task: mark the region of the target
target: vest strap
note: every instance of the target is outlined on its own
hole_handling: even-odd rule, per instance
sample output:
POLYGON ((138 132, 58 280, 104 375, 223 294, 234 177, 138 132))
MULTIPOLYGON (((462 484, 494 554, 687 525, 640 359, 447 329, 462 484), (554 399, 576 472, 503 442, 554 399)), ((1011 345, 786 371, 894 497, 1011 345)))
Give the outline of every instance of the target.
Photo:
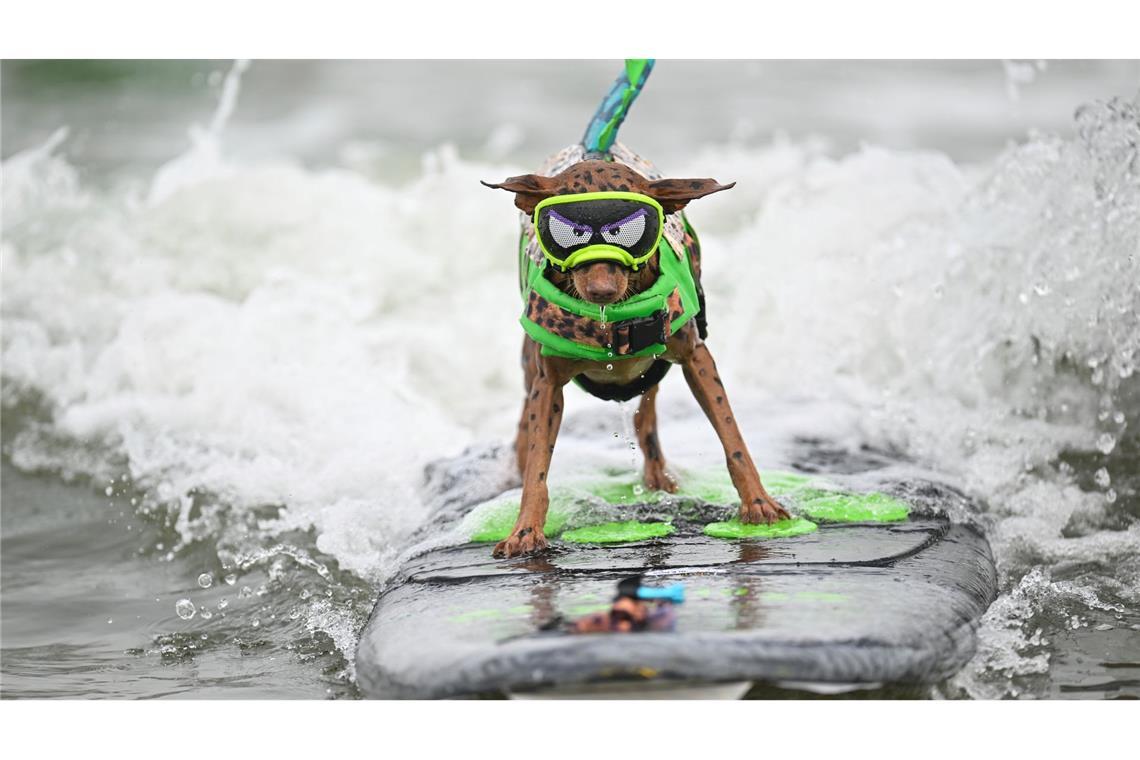
POLYGON ((614 357, 630 356, 656 345, 663 345, 672 333, 672 322, 682 317, 685 311, 679 288, 675 287, 665 300, 662 308, 646 316, 611 322, 604 322, 572 312, 538 294, 535 289, 529 292, 524 316, 526 320, 550 333, 584 346, 612 353, 614 357))
POLYGON ((667 341, 670 334, 669 329, 669 312, 663 309, 649 316, 626 320, 613 325, 614 345, 623 348, 623 356, 641 351, 654 345, 663 344, 667 341))

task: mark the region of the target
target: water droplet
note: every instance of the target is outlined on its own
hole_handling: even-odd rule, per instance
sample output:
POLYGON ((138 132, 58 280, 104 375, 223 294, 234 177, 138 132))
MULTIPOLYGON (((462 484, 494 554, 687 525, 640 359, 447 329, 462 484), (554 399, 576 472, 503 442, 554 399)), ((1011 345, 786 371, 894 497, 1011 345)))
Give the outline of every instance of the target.
POLYGON ((1051 287, 1045 283, 1037 283, 1033 288, 1036 295, 1043 297, 1048 295, 1052 293, 1051 287))
POLYGON ((114 492, 112 486, 107 486, 104 491, 105 495, 108 496, 112 496, 114 492))
POLYGON ((1023 292, 1018 295, 1018 299, 1021 304, 1028 304, 1029 300, 1028 294, 1023 292))
POLYGON ((188 599, 181 599, 176 604, 175 608, 176 612, 181 619, 188 620, 194 617, 196 610, 195 605, 188 599))
POLYGON ((198 576, 197 583, 202 588, 210 588, 213 584, 213 577, 211 573, 203 573, 198 576))
POLYGON ((260 626, 260 620, 255 618, 252 622, 252 627, 256 628, 260 626))
POLYGON ((200 614, 202 619, 206 619, 207 620, 212 618, 213 614, 209 609, 203 608, 200 614))
POLYGON ((1095 472, 1095 481, 1100 488, 1107 488, 1111 483, 1111 478, 1106 468, 1102 467, 1095 472))
POLYGON ((113 623, 113 619, 108 618, 110 619, 107 620, 107 624, 111 624, 113 623))
POLYGON ((299 597, 304 600, 310 598, 312 594, 310 590, 306 589, 303 589, 299 597))
POLYGON ((1111 504, 1115 502, 1117 498, 1117 494, 1114 489, 1110 488, 1106 493, 1105 498, 1107 503, 1111 504))
POLYGON ((226 584, 231 586, 236 583, 237 578, 235 574, 229 574, 223 577, 226 584))
POLYGON ((1109 433, 1104 433, 1096 440, 1096 448, 1104 454, 1107 455, 1111 453, 1115 447, 1116 443, 1116 439, 1109 433))
POLYGON ((290 607, 290 612, 289 614, 291 619, 295 620, 300 617, 300 610, 296 606, 290 607))
POLYGON ((1123 412, 1117 411, 1113 416, 1114 422, 1119 425, 1124 423, 1125 419, 1125 416, 1123 412))
POLYGON ((253 593, 252 589, 248 586, 243 586, 238 594, 239 598, 247 598, 252 597, 253 593))
POLYGON ((1113 630, 1114 626, 1110 624, 1105 623, 1095 626, 1095 630, 1100 631, 1104 631, 1113 630))
POLYGON ((219 600, 217 607, 220 610, 227 608, 229 604, 229 602, 227 598, 224 597, 219 600))

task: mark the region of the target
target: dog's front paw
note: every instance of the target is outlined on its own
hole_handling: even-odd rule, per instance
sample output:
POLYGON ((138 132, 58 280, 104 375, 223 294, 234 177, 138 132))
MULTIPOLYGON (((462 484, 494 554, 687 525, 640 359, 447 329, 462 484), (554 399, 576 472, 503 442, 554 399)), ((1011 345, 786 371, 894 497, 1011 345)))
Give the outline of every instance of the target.
POLYGON ((748 524, 771 523, 784 519, 790 519, 790 515, 780 504, 769 498, 757 497, 746 503, 742 501, 739 516, 741 522, 748 524))
POLYGON ((549 545, 541 528, 533 528, 527 527, 516 530, 506 539, 498 543, 493 552, 494 558, 508 558, 537 552, 547 549, 549 545))

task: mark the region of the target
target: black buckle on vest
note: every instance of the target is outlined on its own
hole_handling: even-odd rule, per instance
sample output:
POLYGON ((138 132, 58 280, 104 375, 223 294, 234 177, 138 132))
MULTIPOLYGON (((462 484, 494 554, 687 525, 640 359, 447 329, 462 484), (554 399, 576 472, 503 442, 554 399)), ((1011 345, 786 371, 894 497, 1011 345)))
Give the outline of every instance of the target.
POLYGON ((628 353, 632 355, 653 345, 665 343, 669 337, 666 332, 668 311, 662 310, 652 315, 621 321, 613 325, 615 344, 628 343, 628 353), (626 342, 619 339, 622 334, 626 337, 626 342))

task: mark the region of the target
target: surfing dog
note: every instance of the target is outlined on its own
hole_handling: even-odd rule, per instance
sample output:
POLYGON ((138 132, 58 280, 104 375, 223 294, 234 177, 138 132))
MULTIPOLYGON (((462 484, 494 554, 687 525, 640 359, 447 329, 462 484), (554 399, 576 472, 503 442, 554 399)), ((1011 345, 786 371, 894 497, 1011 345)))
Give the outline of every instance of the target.
POLYGON ((653 179, 655 168, 617 142, 602 158, 573 145, 548 161, 544 173, 517 176, 485 186, 513 192, 515 205, 522 213, 523 237, 529 241, 519 258, 526 305, 522 362, 526 394, 515 442, 517 465, 522 481, 521 510, 511 534, 494 548, 494 557, 511 557, 544 550, 548 545, 543 529, 549 504, 547 476, 564 409, 563 386, 572 381, 599 398, 623 400, 641 396, 634 420, 638 442, 644 457, 643 483, 647 489, 676 492, 658 436, 655 402, 660 380, 672 364, 680 365, 690 390, 721 440, 730 477, 741 500, 739 519, 746 523, 772 522, 790 516, 765 490, 734 416, 724 385, 707 345, 699 245, 681 210, 691 201, 732 188, 710 179, 653 179), (650 314, 624 320, 606 318, 630 304, 648 303, 659 290, 661 310, 649 303, 650 314))

